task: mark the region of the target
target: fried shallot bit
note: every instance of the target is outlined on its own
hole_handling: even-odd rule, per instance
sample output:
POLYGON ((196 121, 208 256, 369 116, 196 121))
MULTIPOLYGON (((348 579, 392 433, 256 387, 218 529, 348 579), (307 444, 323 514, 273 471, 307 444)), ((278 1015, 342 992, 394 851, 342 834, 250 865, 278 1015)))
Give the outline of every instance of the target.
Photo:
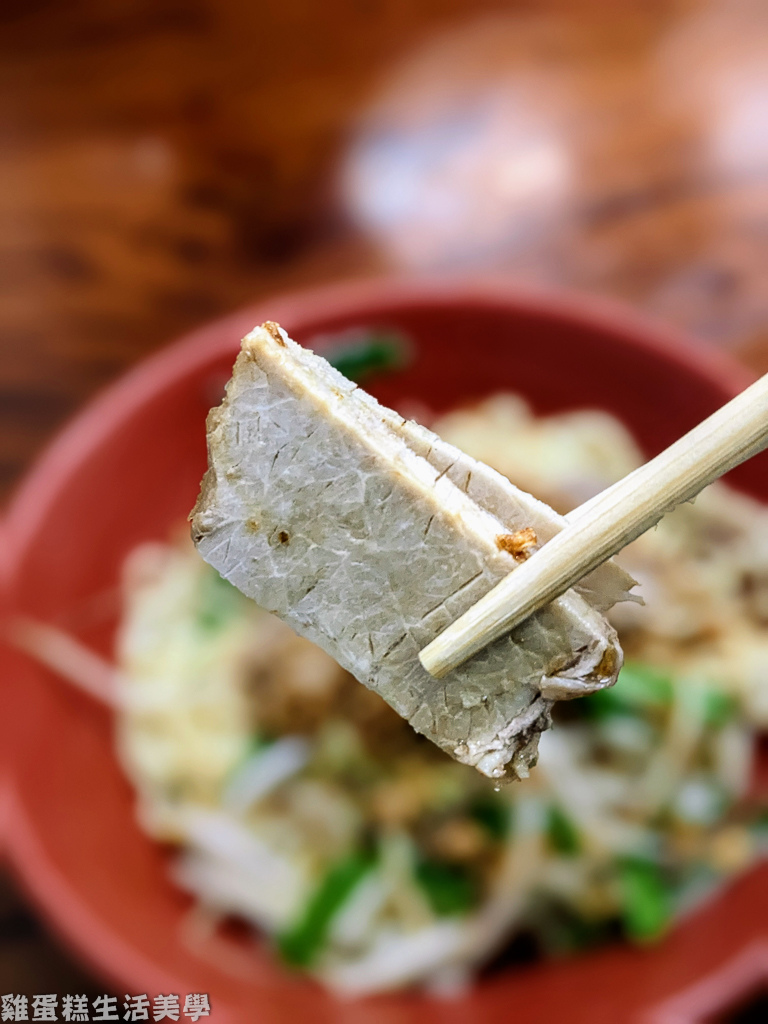
POLYGON ((527 527, 510 534, 501 534, 496 537, 496 544, 499 549, 510 553, 517 562, 525 561, 530 556, 537 545, 537 536, 535 530, 531 527, 527 527))

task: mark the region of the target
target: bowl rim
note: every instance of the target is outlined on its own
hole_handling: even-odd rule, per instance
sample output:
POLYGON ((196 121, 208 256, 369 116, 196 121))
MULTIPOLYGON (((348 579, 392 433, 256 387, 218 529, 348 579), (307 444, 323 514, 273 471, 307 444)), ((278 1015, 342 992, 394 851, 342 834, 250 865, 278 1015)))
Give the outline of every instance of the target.
MULTIPOLYGON (((471 303, 609 332, 631 347, 655 354, 716 383, 720 390, 735 394, 754 380, 754 375, 727 353, 692 338, 616 301, 599 296, 520 285, 502 274, 473 277, 424 277, 376 276, 278 293, 201 326, 146 357, 98 392, 58 430, 24 475, 6 504, 1 572, 6 607, 13 607, 14 582, 44 513, 73 472, 144 403, 184 377, 191 376, 218 355, 236 351, 237 342, 255 324, 269 318, 285 324, 290 332, 316 321, 341 315, 352 320, 375 308, 376 313, 439 305, 455 309, 471 303)), ((172 991, 177 982, 84 905, 46 852, 44 842, 14 784, 14 767, 6 762, 0 768, 0 837, 11 871, 47 923, 96 973, 120 987, 126 983, 160 991, 172 991)), ((223 1024, 229 1020, 231 1011, 218 1000, 217 1012, 223 1024)))

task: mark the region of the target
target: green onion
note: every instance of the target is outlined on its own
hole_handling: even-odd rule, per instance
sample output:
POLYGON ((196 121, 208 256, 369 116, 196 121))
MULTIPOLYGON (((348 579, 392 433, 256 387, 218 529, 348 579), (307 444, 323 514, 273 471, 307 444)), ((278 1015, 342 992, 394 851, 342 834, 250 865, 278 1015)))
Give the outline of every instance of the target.
POLYGON ((211 569, 205 573, 200 589, 200 598, 197 614, 197 624, 205 630, 216 630, 220 628, 235 615, 244 600, 241 593, 217 572, 211 569))
POLYGON ((450 916, 466 913, 476 904, 478 897, 476 882, 466 867, 435 860, 423 859, 415 868, 416 877, 435 913, 440 916, 450 916))
POLYGON ((712 686, 706 686, 703 698, 705 702, 704 709, 704 725, 715 730, 721 728, 734 718, 738 709, 738 704, 733 696, 712 686))
POLYGON ((673 679, 666 673, 650 666, 631 662, 624 665, 614 686, 590 694, 579 700, 580 709, 594 717, 601 718, 611 714, 624 713, 646 714, 650 712, 662 711, 669 707, 673 698, 673 679))
POLYGON ((622 860, 619 864, 619 879, 622 897, 622 921, 625 934, 631 939, 638 942, 647 942, 658 938, 666 931, 671 919, 671 907, 670 892, 659 868, 654 862, 634 857, 622 860))
POLYGON ((350 380, 358 382, 374 373, 402 368, 407 362, 407 347, 403 338, 394 332, 376 331, 367 331, 360 334, 358 339, 331 349, 324 353, 326 359, 340 372, 350 380))
POLYGON ((547 825, 547 836, 551 845, 556 852, 568 856, 578 855, 581 849, 581 842, 577 829, 569 817, 556 805, 552 805, 549 810, 547 825))
POLYGON ((680 695, 684 708, 707 728, 719 729, 732 720, 738 710, 738 704, 734 697, 715 683, 695 677, 681 679, 679 687, 680 695))
POLYGON ((333 918, 347 900, 357 885, 373 866, 375 858, 371 851, 356 851, 330 868, 306 906, 302 915, 296 923, 278 938, 278 947, 285 961, 292 965, 305 967, 311 964, 323 947, 333 918))
POLYGON ((474 802, 468 809, 469 816, 478 824, 485 829, 492 839, 499 841, 504 840, 511 830, 511 807, 501 800, 485 797, 474 802))

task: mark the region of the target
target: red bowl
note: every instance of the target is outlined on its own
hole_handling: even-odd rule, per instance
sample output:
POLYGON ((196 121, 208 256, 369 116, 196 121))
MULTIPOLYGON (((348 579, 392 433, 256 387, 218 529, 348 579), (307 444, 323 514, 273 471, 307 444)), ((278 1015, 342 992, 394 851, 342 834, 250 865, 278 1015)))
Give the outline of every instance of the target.
MULTIPOLYGON (((750 382, 747 373, 724 356, 640 321, 633 315, 595 302, 512 291, 503 283, 486 284, 382 281, 340 286, 276 299, 208 326, 143 363, 96 399, 53 443, 27 478, 9 509, 4 538, 10 610, 76 630, 81 639, 108 654, 115 627, 114 589, 125 554, 141 540, 165 537, 193 505, 205 463, 204 419, 209 406, 217 402, 243 333, 266 318, 280 321, 298 341, 360 324, 399 327, 415 340, 415 358, 407 370, 376 382, 376 397, 397 407, 418 399, 439 411, 505 388, 525 394, 539 413, 582 407, 601 407, 623 419, 649 455, 667 445, 750 382)), ((696 1004, 712 1010, 766 970, 764 948, 768 872, 757 869, 679 927, 660 946, 642 951, 618 946, 567 961, 496 973, 457 1001, 442 1002, 408 994, 342 1003, 307 981, 285 974, 261 948, 246 965, 236 936, 229 940, 241 967, 214 965, 218 945, 201 957, 181 943, 178 929, 191 901, 168 881, 168 852, 144 836, 134 820, 134 796, 115 759, 110 715, 28 658, 7 649, 4 653, 5 835, 12 865, 57 931, 120 992, 209 992, 214 1018, 223 1022, 303 1020, 365 1024, 452 1022, 491 1024, 514 1013, 531 1024, 567 1021, 698 1020, 696 1004)), ((734 484, 768 500, 768 457, 760 456, 731 475, 734 484)))

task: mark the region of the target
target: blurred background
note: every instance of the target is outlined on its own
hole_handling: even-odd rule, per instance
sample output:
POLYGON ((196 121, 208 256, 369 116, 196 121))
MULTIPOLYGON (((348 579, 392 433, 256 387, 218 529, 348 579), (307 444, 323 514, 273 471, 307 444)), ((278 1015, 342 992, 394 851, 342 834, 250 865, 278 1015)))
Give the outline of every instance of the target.
MULTIPOLYGON (((96 391, 144 355, 211 318, 284 289, 369 274, 506 271, 518 282, 602 294, 622 301, 737 355, 758 372, 768 370, 768 6, 760 0, 627 0, 619 5, 593 0, 326 0, 321 4, 246 0, 5 0, 0 9, 0 248, 0 488, 4 497, 58 427, 96 391)), ((8 882, 0 898, 0 988, 4 991, 100 991, 42 930, 8 882)))

